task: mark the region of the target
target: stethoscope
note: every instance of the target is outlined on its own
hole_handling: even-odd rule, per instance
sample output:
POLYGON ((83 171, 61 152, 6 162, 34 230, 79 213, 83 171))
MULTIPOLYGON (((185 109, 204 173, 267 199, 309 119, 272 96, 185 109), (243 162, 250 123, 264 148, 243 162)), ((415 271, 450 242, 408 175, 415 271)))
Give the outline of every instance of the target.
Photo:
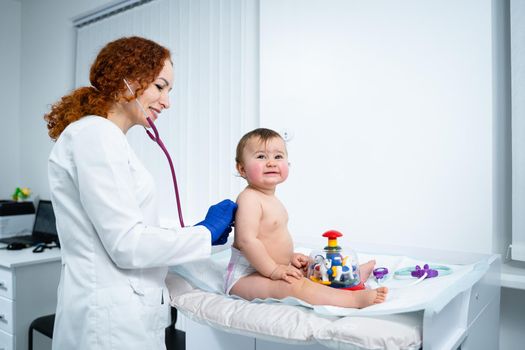
MULTIPOLYGON (((176 197, 176 201, 178 210, 179 220, 181 227, 185 227, 183 219, 179 193, 178 188, 175 171, 172 160, 165 146, 160 137, 158 130, 140 102, 135 98, 136 103, 142 111, 148 123, 153 130, 153 134, 148 130, 144 127, 145 130, 150 139, 157 143, 164 153, 168 161, 170 168, 176 197)), ((126 79, 123 79, 125 84, 132 95, 134 95, 133 91, 126 79)))
MULTIPOLYGON (((424 264, 423 267, 417 265, 414 267, 408 267, 400 269, 394 272, 394 278, 399 279, 410 279, 417 278, 410 283, 401 287, 406 287, 413 286, 421 282, 426 279, 441 276, 445 276, 450 274, 453 272, 451 268, 446 266, 440 265, 434 265, 424 264)), ((378 285, 382 285, 386 280, 389 274, 388 268, 384 267, 380 267, 373 270, 373 275, 377 281, 378 285)))

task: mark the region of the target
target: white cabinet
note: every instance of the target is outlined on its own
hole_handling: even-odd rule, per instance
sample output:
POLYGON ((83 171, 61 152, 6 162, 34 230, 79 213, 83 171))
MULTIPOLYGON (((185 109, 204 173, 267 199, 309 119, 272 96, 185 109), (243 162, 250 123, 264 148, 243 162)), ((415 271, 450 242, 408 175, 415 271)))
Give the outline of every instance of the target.
POLYGON ((28 332, 30 323, 38 317, 55 312, 57 295, 57 288, 60 276, 60 250, 55 248, 41 253, 32 253, 32 249, 26 249, 19 251, 0 251, 0 350, 24 350, 28 348, 28 332))
POLYGON ((228 333, 200 324, 189 319, 187 319, 186 342, 186 349, 205 349, 228 350, 245 350, 256 349, 256 338, 241 335, 228 333))
POLYGON ((325 350, 328 348, 320 344, 304 344, 306 343, 291 344, 279 343, 242 335, 226 332, 206 326, 187 318, 186 343, 186 349, 194 350, 201 349, 230 350, 320 350, 325 350))

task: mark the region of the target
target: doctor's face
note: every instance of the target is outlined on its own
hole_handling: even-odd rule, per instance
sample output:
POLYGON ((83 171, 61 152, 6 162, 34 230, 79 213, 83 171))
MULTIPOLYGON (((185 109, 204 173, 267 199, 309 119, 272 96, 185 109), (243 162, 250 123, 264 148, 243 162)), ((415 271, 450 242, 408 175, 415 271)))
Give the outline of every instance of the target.
MULTIPOLYGON (((162 111, 170 107, 169 94, 173 85, 173 67, 171 61, 166 59, 162 70, 156 78, 144 91, 137 99, 141 104, 146 112, 153 122, 157 119, 162 111)), ((137 104, 132 101, 127 105, 132 109, 131 113, 134 124, 138 124, 149 128, 149 125, 143 112, 137 104)))

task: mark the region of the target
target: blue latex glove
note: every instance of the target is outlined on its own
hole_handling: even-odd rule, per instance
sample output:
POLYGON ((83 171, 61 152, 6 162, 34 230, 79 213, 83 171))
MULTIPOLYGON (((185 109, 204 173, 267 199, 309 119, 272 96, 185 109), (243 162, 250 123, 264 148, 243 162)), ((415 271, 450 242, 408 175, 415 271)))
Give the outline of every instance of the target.
POLYGON ((226 243, 230 232, 231 232, 237 206, 238 205, 230 200, 226 199, 217 204, 211 206, 208 211, 204 220, 196 224, 204 226, 211 232, 212 245, 221 245, 226 243))

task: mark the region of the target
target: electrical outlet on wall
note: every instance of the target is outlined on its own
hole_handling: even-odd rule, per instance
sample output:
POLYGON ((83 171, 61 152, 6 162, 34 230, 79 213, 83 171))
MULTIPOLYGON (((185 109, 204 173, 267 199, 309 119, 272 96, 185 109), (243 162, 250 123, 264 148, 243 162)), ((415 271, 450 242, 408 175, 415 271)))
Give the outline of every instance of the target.
POLYGON ((283 129, 280 133, 283 138, 286 142, 290 142, 292 140, 294 136, 294 132, 290 129, 283 129))

